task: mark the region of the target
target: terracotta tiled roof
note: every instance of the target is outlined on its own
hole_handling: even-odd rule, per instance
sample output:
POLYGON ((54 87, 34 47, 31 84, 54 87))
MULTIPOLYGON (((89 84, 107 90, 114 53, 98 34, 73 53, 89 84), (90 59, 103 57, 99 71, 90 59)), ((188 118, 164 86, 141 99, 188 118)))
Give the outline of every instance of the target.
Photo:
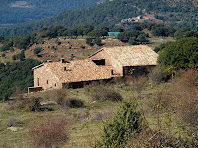
POLYGON ((123 66, 133 66, 150 65, 157 65, 157 60, 158 54, 154 52, 151 48, 145 45, 137 45, 135 46, 122 46, 118 47, 104 48, 102 49, 106 50, 106 52, 119 62, 123 66))
MULTIPOLYGON (((90 81, 93 80, 108 79, 114 77, 119 76, 119 75, 112 66, 98 66, 90 59, 84 59, 86 60, 81 60, 66 62, 50 62, 44 63, 33 68, 34 69, 36 69, 42 66, 43 66, 49 71, 54 74, 56 78, 60 80, 60 82, 64 83, 71 82, 90 81), (111 70, 113 70, 113 76, 111 71, 111 70)), ((123 66, 131 66, 152 65, 156 65, 158 54, 154 52, 151 48, 145 45, 140 45, 136 46, 126 46, 107 48, 103 48, 92 55, 90 57, 94 55, 103 50, 105 50, 109 55, 110 56, 116 60, 123 66)))
POLYGON ((111 71, 112 67, 110 66, 98 66, 93 62, 89 59, 86 59, 84 60, 70 61, 69 63, 53 62, 49 63, 45 63, 44 66, 52 72, 62 83, 71 82, 88 81, 93 80, 108 79, 112 77, 114 77, 117 75, 111 75, 111 71), (66 70, 65 68, 66 66, 66 70))

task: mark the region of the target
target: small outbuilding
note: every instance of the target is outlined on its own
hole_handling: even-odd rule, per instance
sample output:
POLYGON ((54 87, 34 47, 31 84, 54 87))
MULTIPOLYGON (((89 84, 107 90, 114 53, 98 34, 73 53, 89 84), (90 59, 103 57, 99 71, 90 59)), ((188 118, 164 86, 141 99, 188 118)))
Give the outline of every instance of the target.
POLYGON ((98 62, 96 64, 103 61, 104 65, 107 66, 112 66, 115 71, 121 76, 130 75, 133 73, 139 75, 137 74, 145 73, 145 70, 156 65, 157 65, 157 60, 158 54, 153 51, 149 46, 145 45, 138 45, 134 46, 124 46, 107 48, 103 48, 100 50, 89 56, 90 60, 91 58, 93 62, 96 61, 98 62))

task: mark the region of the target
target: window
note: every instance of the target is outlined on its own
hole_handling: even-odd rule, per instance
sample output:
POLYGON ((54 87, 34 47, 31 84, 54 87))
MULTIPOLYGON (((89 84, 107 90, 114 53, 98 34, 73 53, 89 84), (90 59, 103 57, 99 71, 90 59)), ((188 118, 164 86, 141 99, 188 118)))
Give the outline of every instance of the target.
POLYGON ((48 79, 46 83, 48 84, 48 79))
POLYGON ((56 82, 54 86, 56 87, 56 82))
POLYGON ((105 59, 99 59, 97 60, 92 60, 96 65, 100 66, 101 65, 105 65, 105 59))
POLYGON ((37 78, 37 84, 39 87, 39 78, 37 78))

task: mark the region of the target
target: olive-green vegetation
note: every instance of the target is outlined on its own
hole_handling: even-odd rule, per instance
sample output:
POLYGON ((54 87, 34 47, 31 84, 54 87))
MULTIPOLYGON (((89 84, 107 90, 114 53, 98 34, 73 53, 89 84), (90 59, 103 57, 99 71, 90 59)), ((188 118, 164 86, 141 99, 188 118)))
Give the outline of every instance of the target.
POLYGON ((141 116, 140 112, 137 111, 137 105, 133 99, 132 101, 126 102, 123 103, 123 104, 118 111, 113 119, 105 123, 104 130, 104 135, 102 135, 102 141, 101 145, 102 145, 105 147, 116 147, 122 145, 124 145, 131 136, 141 131, 143 127, 143 119, 141 116))
MULTIPOLYGON (((44 38, 49 38, 47 39, 59 37, 61 36, 65 38, 72 38, 70 39, 76 38, 80 36, 82 37, 85 35, 94 38, 104 37, 104 36, 108 35, 109 28, 105 27, 95 28, 94 30, 94 27, 90 25, 81 26, 77 28, 72 29, 68 29, 58 25, 58 26, 46 28, 42 28, 42 29, 30 35, 26 35, 13 37, 7 37, 5 38, 1 36, 0 39, 0 43, 4 44, 2 45, 4 46, 0 47, 0 51, 14 50, 13 46, 14 47, 20 49, 26 50, 30 47, 35 43, 42 43, 44 38)), ((98 38, 95 43, 99 45, 101 45, 100 41, 98 38)), ((56 43, 60 45, 62 43, 60 42, 56 43)), ((14 57, 13 59, 18 59, 14 57)))
POLYGON ((51 17, 57 15, 62 12, 66 10, 69 10, 83 8, 88 7, 96 4, 101 1, 99 0, 84 0, 86 1, 78 0, 74 0, 76 1, 70 0, 55 0, 57 1, 51 0, 41 0, 37 1, 33 0, 25 0, 21 1, 13 0, 10 0, 6 1, 1 1, 0 6, 0 15, 1 13, 0 22, 0 27, 5 27, 25 22, 41 20, 42 19, 51 17))
POLYGON ((31 39, 31 36, 27 35, 25 36, 13 37, 3 38, 5 39, 1 40, 1 43, 3 43, 3 45, 0 49, 1 51, 5 51, 13 49, 12 47, 15 47, 19 49, 24 49, 26 50, 28 48, 29 44, 33 42, 34 44, 33 37, 31 39))
POLYGON ((193 68, 198 67, 198 38, 194 37, 190 37, 188 38, 183 38, 178 40, 174 42, 169 42, 160 46, 161 47, 157 48, 159 52, 159 56, 158 61, 161 65, 166 66, 172 66, 172 67, 177 69, 182 68, 193 68))
POLYGON ((24 52, 26 51, 22 50, 21 53, 17 54, 12 56, 12 59, 13 61, 18 60, 23 61, 25 58, 25 53, 24 52))
MULTIPOLYGON (((0 137, 0 147, 49 147, 53 146, 56 147, 60 146, 69 148, 78 147, 85 147, 89 148, 98 147, 124 147, 128 148, 145 147, 191 147, 193 148, 198 146, 198 138, 197 140, 198 128, 197 126, 198 122, 197 116, 198 102, 198 94, 196 93, 198 86, 198 81, 197 69, 190 69, 186 70, 177 71, 178 74, 169 82, 161 81, 157 84, 150 80, 150 75, 136 79, 135 77, 122 79, 117 78, 108 83, 102 81, 94 83, 84 88, 74 89, 52 90, 30 94, 23 94, 15 93, 15 100, 8 101, 4 103, 0 103, 0 128, 1 132, 0 137), (107 98, 99 91, 105 88, 110 92, 105 92, 109 97, 113 98, 115 92, 123 97, 123 101, 115 101, 107 98), (142 88, 140 84, 147 79, 146 87, 142 88), (17 127, 18 131, 10 131, 11 128, 17 127), (97 99, 99 94, 103 95, 101 99, 97 99), (95 90, 99 90, 97 95, 95 95, 95 90), (137 95, 138 92, 141 91, 141 95, 137 95)), ((157 67, 153 73, 162 73, 157 70, 165 70, 161 67, 157 67)), ((155 77, 160 77, 152 74, 152 81, 155 77)))
POLYGON ((40 63, 40 62, 35 60, 29 59, 26 60, 21 62, 9 63, 8 62, 5 66, 3 63, 0 63, 0 100, 8 100, 10 96, 14 93, 16 89, 19 89, 25 92, 27 92, 27 88, 31 86, 33 86, 33 72, 32 68, 40 63))
MULTIPOLYGON (((153 34, 153 30, 159 29, 166 29, 167 35, 172 36, 176 38, 182 38, 175 42, 167 43, 163 44, 159 47, 155 49, 156 52, 160 51, 159 63, 165 66, 172 66, 176 68, 197 67, 197 39, 198 33, 194 30, 178 30, 167 27, 161 24, 142 24, 136 25, 130 31, 128 30, 122 32, 118 35, 118 39, 123 42, 127 42, 133 45, 135 44, 139 44, 143 42, 147 41, 148 34, 141 31, 144 29, 149 29, 153 34), (192 37, 190 38, 181 39, 184 37, 192 37)), ((33 44, 42 43, 45 37, 49 39, 62 36, 62 37, 67 38, 74 38, 86 36, 90 37, 86 39, 86 43, 91 46, 95 44, 102 45, 100 37, 107 35, 109 28, 105 27, 94 28, 94 27, 90 25, 86 25, 73 29, 68 29, 64 27, 60 26, 51 27, 42 29, 36 32, 31 35, 20 36, 16 37, 0 37, 0 40, 3 45, 0 50, 5 52, 9 49, 12 53, 16 48, 22 49, 21 52, 12 56, 12 60, 18 60, 23 61, 25 58, 25 50, 28 50, 33 44)), ((38 55, 42 48, 34 48, 34 54, 38 55)), ((158 36, 167 36, 162 33, 158 32, 158 36)), ((4 53, 2 53, 1 57, 5 57, 7 55, 4 53)), ((75 55, 71 54, 71 59, 73 59, 75 55)), ((9 90, 3 89, 2 92, 4 91, 6 92, 9 90)), ((57 43, 61 45, 61 42, 57 43)))
POLYGON ((102 44, 102 43, 101 39, 98 38, 94 40, 94 43, 99 46, 103 45, 102 44))
MULTIPOLYGON (((83 25, 73 29, 68 29, 62 26, 58 25, 59 26, 41 28, 43 29, 37 31, 30 35, 24 35, 16 37, 6 37, 0 36, 0 41, 3 45, 0 49, 1 51, 5 51, 9 50, 13 52, 14 50, 13 46, 14 47, 20 49, 24 49, 24 50, 28 49, 35 43, 42 43, 45 37, 46 38, 50 39, 51 38, 61 37, 74 39, 78 37, 83 37, 85 36, 91 38, 97 38, 93 41, 91 41, 87 40, 89 45, 93 46, 95 42, 98 46, 102 46, 100 39, 98 39, 98 38, 106 36, 108 36, 109 28, 104 26, 98 28, 94 28, 94 26, 90 25, 83 25)), ((147 23, 143 23, 139 25, 135 25, 129 30, 118 30, 122 32, 117 36, 119 40, 125 43, 128 43, 132 45, 140 44, 144 42, 147 42, 147 38, 149 37, 147 33, 142 32, 143 29, 148 29, 154 36, 161 37, 173 37, 177 38, 188 37, 196 37, 198 36, 198 32, 195 30, 189 30, 185 29, 183 30, 179 29, 177 30, 170 27, 165 26, 162 24, 147 23)), ((13 57, 13 59, 21 59, 19 58, 13 57)), ((60 41, 58 44, 61 45, 60 41)))
MULTIPOLYGON (((134 25, 134 26, 130 28, 132 29, 124 30, 120 33, 119 33, 117 38, 121 41, 124 42, 126 42, 132 45, 141 44, 144 42, 148 42, 147 38, 149 37, 149 34, 142 31, 145 29, 149 30, 151 32, 152 36, 165 38, 168 37, 172 37, 176 39, 184 38, 189 37, 198 37, 198 30, 182 29, 175 29, 171 27, 165 26, 164 24, 148 23, 142 23, 138 25, 134 25)), ((156 48, 155 51, 159 51, 159 48, 156 48)), ((164 46, 166 44, 162 44, 160 48, 164 46)))
POLYGON ((40 53, 42 49, 43 48, 38 47, 34 49, 34 54, 36 55, 40 53))
POLYGON ((198 38, 198 30, 194 30, 184 29, 180 29, 176 30, 176 32, 174 33, 174 37, 177 39, 189 37, 194 37, 198 38))
POLYGON ((133 30, 131 31, 126 31, 119 34, 118 35, 118 39, 121 41, 126 43, 127 42, 132 45, 134 45, 142 43, 147 41, 146 37, 149 35, 140 31, 133 30))
POLYGON ((148 14, 154 15, 158 19, 173 27, 186 28, 197 28, 197 15, 198 11, 197 6, 197 1, 191 0, 187 1, 181 0, 183 1, 179 1, 173 0, 175 1, 167 0, 168 1, 160 0, 132 0, 134 1, 128 0, 115 0, 111 1, 107 1, 96 6, 92 6, 92 7, 75 10, 66 11, 58 15, 58 16, 47 19, 41 21, 25 23, 9 28, 0 29, 0 35, 9 36, 21 35, 26 34, 30 34, 37 30, 38 30, 44 27, 48 27, 58 25, 62 25, 68 28, 73 28, 78 27, 81 25, 85 25, 90 24, 96 27, 105 26, 110 28, 114 28, 123 27, 127 28, 139 22, 129 21, 125 22, 121 22, 121 20, 139 16, 139 15, 144 16, 148 14))

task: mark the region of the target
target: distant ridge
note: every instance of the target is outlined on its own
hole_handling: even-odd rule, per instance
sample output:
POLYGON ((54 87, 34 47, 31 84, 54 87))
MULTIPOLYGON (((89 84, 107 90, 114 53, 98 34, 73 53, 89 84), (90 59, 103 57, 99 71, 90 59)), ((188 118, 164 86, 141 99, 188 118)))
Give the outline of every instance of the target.
POLYGON ((66 11, 62 13, 55 17, 31 23, 26 23, 14 26, 14 27, 4 29, 0 28, 0 35, 9 36, 19 35, 26 34, 30 34, 37 30, 42 29, 40 28, 58 25, 62 25, 68 28, 73 28, 82 25, 90 24, 96 27, 101 26, 106 26, 110 28, 115 28, 119 27, 128 28, 133 25, 137 23, 145 22, 158 23, 163 23, 170 26, 174 27, 183 28, 189 28, 194 29, 198 28, 198 1, 191 0, 185 1, 187 0, 147 0, 115 0, 111 1, 107 1, 98 5, 87 8, 83 8, 78 10, 74 10, 66 11))
POLYGON ((100 2, 103 2, 100 0, 1 0, 0 5, 0 27, 7 27, 15 25, 20 23, 37 21, 42 19, 47 18, 58 15, 60 13, 66 10, 72 10, 76 9, 83 8, 95 5, 100 2))

